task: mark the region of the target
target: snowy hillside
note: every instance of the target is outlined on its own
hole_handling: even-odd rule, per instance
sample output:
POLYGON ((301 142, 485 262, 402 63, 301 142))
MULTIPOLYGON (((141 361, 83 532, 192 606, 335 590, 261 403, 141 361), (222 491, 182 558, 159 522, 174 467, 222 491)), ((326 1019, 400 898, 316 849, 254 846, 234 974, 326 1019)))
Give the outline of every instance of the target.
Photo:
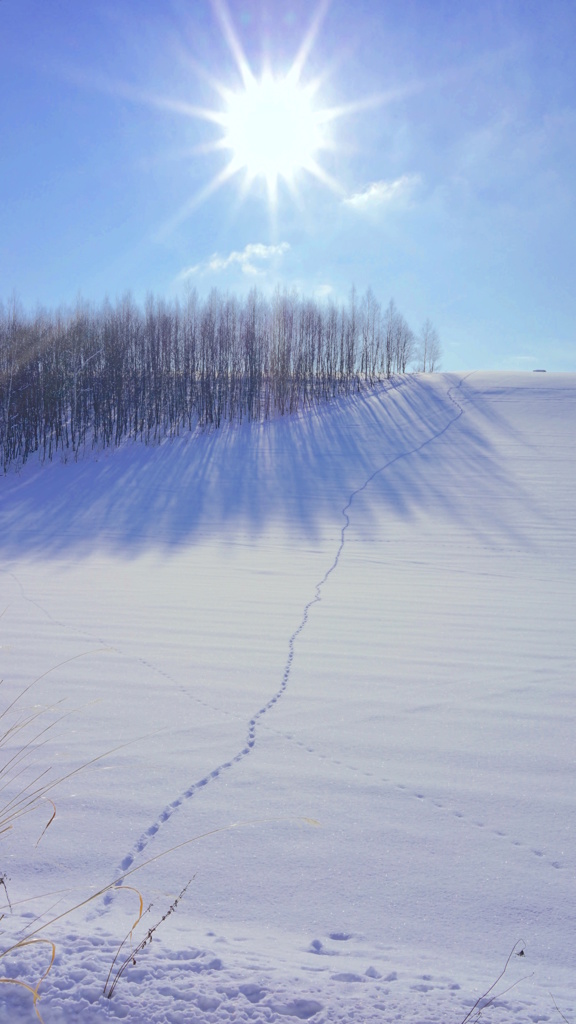
MULTIPOLYGON (((184 896, 107 1000, 101 993, 116 949, 139 911, 133 890, 100 898, 38 933, 56 944, 56 960, 39 990, 44 1023, 212 1024, 255 1021, 461 1023, 519 943, 483 1021, 576 1021, 574 958, 576 829, 574 649, 576 594, 576 374, 473 373, 398 377, 378 389, 290 419, 234 427, 149 448, 132 444, 70 463, 31 464, 0 479, 0 692, 4 706, 36 678, 21 707, 61 705, 45 721, 73 712, 43 736, 35 760, 60 775, 106 754, 53 792, 57 816, 36 846, 53 807, 36 811, 1 838, 1 866, 10 899, 0 923, 2 949, 164 850, 183 845, 126 878, 153 907, 134 934, 134 946, 192 879, 184 896)), ((42 943, 0 959, 0 972, 34 987, 50 963, 51 947, 42 943)), ((0 985, 0 1019, 16 1024, 37 1020, 30 991, 13 985, 0 985)))

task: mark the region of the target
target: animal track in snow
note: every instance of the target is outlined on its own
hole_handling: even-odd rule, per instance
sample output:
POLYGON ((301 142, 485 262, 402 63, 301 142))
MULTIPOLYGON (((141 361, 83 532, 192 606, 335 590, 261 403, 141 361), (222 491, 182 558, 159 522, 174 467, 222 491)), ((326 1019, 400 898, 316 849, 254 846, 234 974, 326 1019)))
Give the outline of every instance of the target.
POLYGON ((192 784, 174 800, 166 806, 155 823, 158 827, 151 835, 149 829, 142 834, 129 854, 121 861, 121 870, 126 871, 132 866, 136 857, 142 853, 150 841, 180 806, 222 773, 249 756, 256 744, 257 728, 262 718, 282 697, 286 691, 291 673, 297 639, 305 628, 312 608, 321 601, 323 589, 338 567, 351 521, 349 514, 355 499, 366 490, 375 479, 396 463, 417 453, 442 436, 464 413, 463 407, 452 397, 452 391, 459 390, 471 373, 460 379, 457 385, 448 389, 447 396, 457 409, 457 413, 439 430, 415 446, 392 457, 371 473, 361 485, 352 491, 341 512, 344 521, 340 533, 340 541, 332 562, 320 580, 315 584, 314 595, 304 607, 300 622, 288 640, 288 653, 279 687, 273 695, 249 720, 246 739, 243 747, 231 758, 214 769, 202 779, 192 784))
MULTIPOLYGON (((288 653, 279 687, 270 699, 260 707, 248 722, 247 733, 243 746, 236 753, 195 781, 165 806, 156 819, 140 836, 129 853, 121 860, 120 869, 124 873, 133 866, 136 858, 143 853, 150 841, 155 838, 174 813, 188 800, 248 756, 255 747, 258 726, 265 715, 281 698, 287 689, 294 657, 296 641, 307 624, 312 607, 321 601, 323 588, 337 568, 344 548, 347 531, 350 525, 350 511, 354 501, 370 484, 374 479, 396 463, 420 451, 433 441, 442 436, 463 413, 463 409, 452 396, 451 391, 460 389, 466 378, 462 378, 455 388, 449 388, 447 393, 449 398, 457 408, 457 414, 439 430, 411 449, 399 453, 369 475, 363 483, 351 493, 341 512, 344 521, 340 534, 340 541, 333 561, 321 579, 315 586, 314 596, 308 601, 303 610, 300 622, 288 640, 288 653)), ((100 644, 122 656, 124 652, 116 645, 111 645, 103 638, 60 621, 38 602, 27 596, 20 581, 9 570, 5 570, 17 583, 25 600, 34 605, 53 622, 68 631, 100 644)), ((139 661, 149 669, 167 679, 190 698, 202 705, 220 713, 227 713, 221 708, 217 708, 195 696, 163 669, 144 658, 138 657, 139 661)))
MULTIPOLYGON (((282 697, 287 689, 292 667, 297 639, 307 624, 311 608, 322 599, 322 590, 337 568, 345 545, 346 535, 351 522, 350 513, 355 499, 366 490, 374 479, 396 463, 420 451, 443 435, 464 414, 464 409, 454 396, 464 384, 469 374, 447 390, 447 396, 456 408, 456 414, 441 429, 410 449, 394 456, 368 476, 366 480, 351 493, 341 512, 344 522, 341 528, 339 544, 332 562, 322 578, 315 586, 314 595, 304 608, 300 622, 288 641, 288 653, 279 687, 272 697, 255 712, 248 722, 244 744, 236 753, 197 779, 164 807, 155 821, 147 827, 121 862, 120 870, 124 872, 129 870, 175 812, 185 803, 250 755, 256 745, 258 728, 264 717, 282 697)), ((440 802, 376 772, 366 771, 335 757, 325 754, 289 735, 266 726, 270 733, 286 736, 307 752, 336 766, 398 789, 424 803, 431 803, 439 810, 449 813, 468 826, 485 829, 520 848, 526 845, 515 839, 510 839, 500 830, 490 829, 482 822, 467 819, 461 810, 446 807, 440 802)), ((101 636, 79 629, 59 620, 37 601, 27 595, 21 581, 7 568, 4 573, 13 579, 19 588, 23 598, 36 607, 51 621, 66 630, 124 656, 124 652, 116 644, 111 645, 101 636)), ((166 679, 189 699, 212 711, 237 719, 238 715, 198 697, 166 670, 145 657, 128 655, 138 661, 150 671, 166 679)), ((557 869, 563 867, 558 860, 548 862, 543 851, 532 849, 532 854, 557 869)))
POLYGON ((446 798, 442 801, 428 795, 420 789, 416 790, 403 783, 395 781, 388 776, 376 771, 367 771, 313 747, 308 742, 300 740, 292 733, 283 732, 267 725, 268 731, 293 743, 306 753, 318 759, 365 778, 373 779, 376 784, 397 790, 408 798, 417 800, 424 805, 432 805, 435 809, 448 815, 464 826, 482 830, 495 836, 497 840, 504 839, 517 849, 523 849, 555 869, 562 869, 564 865, 560 861, 547 858, 544 851, 528 847, 526 843, 509 835, 501 829, 492 828, 485 822, 467 816, 464 812, 449 805, 446 798))

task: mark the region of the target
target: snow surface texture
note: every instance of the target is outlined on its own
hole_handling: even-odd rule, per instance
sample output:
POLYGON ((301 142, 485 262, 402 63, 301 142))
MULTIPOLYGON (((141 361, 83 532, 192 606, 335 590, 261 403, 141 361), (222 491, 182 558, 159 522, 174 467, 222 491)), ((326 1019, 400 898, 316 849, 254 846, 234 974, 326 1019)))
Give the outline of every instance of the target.
MULTIPOLYGON (((107 751, 113 751, 54 791, 58 817, 35 847, 48 815, 34 814, 2 840, 2 862, 12 906, 0 924, 3 947, 150 858, 212 829, 257 819, 173 850, 127 878, 153 906, 135 934, 134 945, 164 913, 189 879, 191 887, 108 999, 101 994, 115 951, 137 913, 138 897, 128 890, 101 898, 42 932, 56 944, 56 961, 40 989, 39 1008, 46 1024, 117 1021, 177 1024, 291 1020, 459 1024, 500 972, 515 942, 520 942, 484 1021, 576 1021, 575 934, 574 631, 576 563, 576 374, 474 373, 409 376, 302 416, 164 443, 90 454, 80 463, 33 465, 0 480, 0 666, 5 702, 40 675, 25 703, 79 709, 45 736, 37 763, 63 773, 107 751)), ((51 957, 47 946, 32 946, 0 961, 4 975, 35 985, 51 957)), ((14 1024, 36 1020, 30 993, 13 985, 0 985, 0 1019, 14 1024)))

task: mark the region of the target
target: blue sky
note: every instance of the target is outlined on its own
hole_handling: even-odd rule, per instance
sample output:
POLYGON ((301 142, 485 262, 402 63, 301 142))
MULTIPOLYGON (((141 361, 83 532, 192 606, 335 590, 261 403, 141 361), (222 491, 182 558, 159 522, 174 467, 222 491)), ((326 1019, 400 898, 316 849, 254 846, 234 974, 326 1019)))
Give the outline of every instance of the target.
POLYGON ((576 369, 576 172, 576 78, 572 52, 576 31, 576 7, 571 0, 391 0, 336 0, 317 9, 307 0, 229 0, 227 11, 208 0, 105 0, 0 0, 0 299, 16 293, 26 308, 74 303, 78 295, 97 302, 131 291, 139 301, 149 292, 172 297, 191 285, 204 295, 213 287, 243 293, 255 285, 266 291, 279 285, 345 302, 352 284, 361 292, 369 286, 385 306, 392 297, 416 332, 429 316, 441 336, 444 369, 576 369), (267 66, 271 76, 281 80, 301 52, 300 88, 314 88, 310 100, 313 111, 333 111, 322 126, 324 146, 314 155, 320 175, 297 169, 289 183, 280 178, 274 204, 262 177, 248 185, 242 169, 213 188, 234 153, 214 146, 224 132, 210 114, 222 115, 226 95, 241 95, 240 52, 257 80, 267 66))

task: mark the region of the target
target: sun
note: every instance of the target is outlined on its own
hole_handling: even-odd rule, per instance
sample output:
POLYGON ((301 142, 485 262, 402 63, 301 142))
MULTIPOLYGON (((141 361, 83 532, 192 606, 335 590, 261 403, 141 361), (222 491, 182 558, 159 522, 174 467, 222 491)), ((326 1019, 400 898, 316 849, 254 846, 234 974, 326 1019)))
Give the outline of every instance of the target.
POLYGON ((219 95, 222 106, 214 109, 180 106, 181 112, 210 121, 219 127, 221 134, 210 144, 203 144, 203 151, 211 149, 229 153, 228 161, 183 213, 202 201, 233 177, 241 176, 244 195, 254 186, 265 184, 271 211, 278 205, 280 181, 296 196, 305 173, 336 192, 342 192, 340 185, 321 164, 321 152, 336 148, 330 133, 331 122, 357 108, 357 104, 322 109, 317 102, 322 76, 305 81, 304 69, 330 1, 322 0, 292 62, 285 71, 267 60, 260 75, 253 69, 243 49, 224 0, 212 0, 214 10, 234 61, 238 78, 237 86, 232 86, 196 67, 219 95))
POLYGON ((332 134, 332 125, 338 119, 369 107, 380 106, 382 97, 373 97, 329 107, 321 106, 318 101, 327 76, 326 71, 309 80, 305 75, 306 64, 331 0, 321 0, 291 64, 287 67, 275 64, 269 54, 258 74, 250 64, 231 19, 225 0, 212 0, 212 5, 235 65, 235 85, 197 63, 189 52, 177 51, 194 73, 206 81, 219 97, 219 102, 213 107, 196 106, 187 99, 148 95, 147 101, 192 119, 206 120, 218 129, 217 136, 188 151, 193 154, 217 151, 227 154, 226 162, 210 181, 184 204, 165 228, 169 231, 182 222, 202 203, 233 178, 240 178, 243 198, 252 189, 259 193, 263 183, 271 215, 277 210, 280 197, 280 184, 284 184, 300 204, 301 188, 307 175, 342 197, 344 189, 326 168, 324 154, 339 148, 332 134))
POLYGON ((259 79, 251 77, 242 91, 230 93, 222 120, 223 134, 222 147, 231 150, 231 171, 245 171, 249 183, 259 177, 267 182, 269 194, 275 194, 280 177, 293 186, 297 174, 303 170, 314 173, 318 170, 317 155, 326 143, 322 129, 323 117, 314 110, 312 89, 303 87, 292 76, 276 77, 269 70, 259 79))

